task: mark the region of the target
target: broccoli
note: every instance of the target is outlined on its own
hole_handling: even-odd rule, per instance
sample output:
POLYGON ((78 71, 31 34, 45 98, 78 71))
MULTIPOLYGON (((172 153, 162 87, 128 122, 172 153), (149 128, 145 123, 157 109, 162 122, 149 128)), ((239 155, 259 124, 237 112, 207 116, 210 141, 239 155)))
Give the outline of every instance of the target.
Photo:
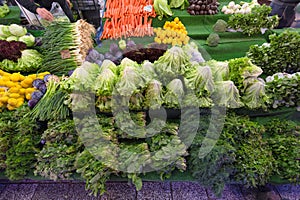
POLYGON ((208 37, 206 41, 207 45, 213 47, 217 46, 219 42, 220 38, 218 34, 216 33, 211 33, 208 37))
POLYGON ((221 19, 216 20, 218 21, 213 25, 213 31, 216 32, 225 32, 227 28, 228 25, 227 22, 221 19))

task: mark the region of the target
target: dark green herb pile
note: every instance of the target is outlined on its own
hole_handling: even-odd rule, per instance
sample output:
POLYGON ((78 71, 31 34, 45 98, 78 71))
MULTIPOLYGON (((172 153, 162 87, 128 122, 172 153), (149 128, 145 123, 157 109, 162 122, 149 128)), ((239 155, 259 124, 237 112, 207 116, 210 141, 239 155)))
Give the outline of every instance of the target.
POLYGON ((273 34, 269 36, 270 43, 264 44, 260 46, 256 45, 251 46, 247 54, 247 55, 251 60, 254 64, 262 68, 265 75, 271 76, 276 73, 282 72, 291 73, 289 74, 295 73, 300 71, 300 35, 298 32, 290 30, 286 30, 279 35, 273 34))

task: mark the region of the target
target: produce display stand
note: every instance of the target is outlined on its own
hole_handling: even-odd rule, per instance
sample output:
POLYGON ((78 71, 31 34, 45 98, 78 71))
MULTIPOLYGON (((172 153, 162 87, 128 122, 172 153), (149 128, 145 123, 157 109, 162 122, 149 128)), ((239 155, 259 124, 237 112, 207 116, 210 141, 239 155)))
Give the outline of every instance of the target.
MULTIPOLYGON (((185 26, 190 37, 199 47, 199 51, 205 60, 214 59, 218 61, 223 61, 235 58, 244 57, 250 46, 255 45, 260 45, 268 41, 268 36, 274 33, 279 34, 284 30, 274 30, 261 34, 250 36, 245 35, 239 32, 229 32, 219 33, 220 41, 217 47, 211 47, 206 44, 206 40, 209 34, 213 32, 212 27, 218 19, 228 20, 229 16, 221 13, 214 15, 203 15, 193 16, 188 14, 186 10, 173 9, 174 14, 172 17, 164 18, 163 20, 153 19, 153 27, 162 27, 167 20, 171 21, 177 16, 185 26)), ((257 122, 262 125, 267 122, 275 118, 291 120, 300 125, 300 112, 294 107, 290 108, 282 108, 271 111, 257 110, 249 110, 242 108, 240 109, 230 110, 239 115, 248 117, 253 121, 257 122)), ((82 1, 84 0, 75 0, 76 8, 80 11, 84 18, 89 22, 97 27, 100 23, 100 8, 97 4, 97 0, 82 1)), ((188 170, 184 172, 174 170, 170 178, 166 178, 167 181, 197 181, 193 176, 193 172, 188 170)), ((162 181, 160 175, 156 172, 151 172, 138 176, 144 181, 162 181)), ((102 53, 108 52, 112 41, 117 43, 117 40, 104 40, 96 49, 102 53)), ((38 175, 34 175, 31 170, 24 178, 24 180, 28 179, 38 181, 45 181, 49 180, 38 175)), ((154 41, 154 37, 146 37, 142 38, 131 38, 138 44, 148 44, 154 41)), ((11 7, 11 13, 5 18, 13 20, 18 16, 19 20, 20 10, 16 7, 11 7)), ((290 183, 286 180, 283 180, 279 177, 273 176, 270 182, 277 184, 290 183)), ((127 181, 129 178, 123 178, 118 176, 112 175, 108 181, 127 181)), ((81 181, 85 181, 79 174, 75 173, 70 178, 70 180, 81 181)), ((8 180, 4 172, 0 172, 0 182, 8 180)), ((0 24, 19 23, 10 21, 2 22, 0 18, 0 24)), ((42 30, 36 32, 37 36, 42 35, 42 30)), ((221 1, 220 7, 229 1, 221 1)), ((175 117, 176 114, 176 109, 172 110, 175 117)), ((295 29, 295 31, 300 32, 300 29, 295 29)))
POLYGON ((11 6, 9 7, 10 11, 7 16, 6 16, 2 18, 0 18, 0 24, 7 25, 15 23, 16 24, 20 24, 21 22, 20 14, 21 14, 20 8, 17 6, 11 6))

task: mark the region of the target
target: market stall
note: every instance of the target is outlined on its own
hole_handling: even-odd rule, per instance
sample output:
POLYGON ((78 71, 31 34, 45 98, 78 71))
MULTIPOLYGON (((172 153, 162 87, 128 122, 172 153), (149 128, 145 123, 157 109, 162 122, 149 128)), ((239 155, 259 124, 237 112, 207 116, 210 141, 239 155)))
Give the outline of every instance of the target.
MULTIPOLYGON (((128 2, 131 7, 124 7, 121 1, 117 5, 108 0, 102 33, 83 19, 73 23, 63 21, 53 23, 46 27, 40 39, 34 36, 25 28, 17 24, 1 25, 0 30, 1 41, 0 50, 0 166, 3 179, 19 180, 24 178, 54 180, 82 180, 86 182, 86 188, 94 194, 104 194, 106 181, 130 180, 140 190, 144 181, 151 180, 160 181, 169 180, 196 181, 212 190, 216 195, 221 195, 226 183, 236 183, 251 187, 259 187, 271 183, 289 182, 299 184, 300 177, 300 140, 299 136, 300 126, 299 108, 300 104, 300 34, 298 29, 273 30, 278 18, 264 15, 251 15, 251 11, 239 15, 221 13, 221 7, 230 3, 221 1, 216 13, 216 1, 205 2, 205 8, 210 3, 208 15, 190 15, 187 11, 189 2, 183 1, 176 9, 164 4, 165 9, 155 10, 157 3, 163 4, 163 1, 128 2), (248 29, 236 30, 241 32, 229 32, 227 24, 223 32, 214 25, 221 19, 228 23, 231 29, 235 26, 246 27, 238 22, 241 18, 248 16, 250 20, 260 16, 261 26, 270 29, 264 34, 249 24, 248 29), (121 8, 129 16, 119 14, 121 8), (187 6, 182 10, 178 9, 182 6, 187 6)), ((254 4, 253 8, 269 13, 269 7, 254 4)))

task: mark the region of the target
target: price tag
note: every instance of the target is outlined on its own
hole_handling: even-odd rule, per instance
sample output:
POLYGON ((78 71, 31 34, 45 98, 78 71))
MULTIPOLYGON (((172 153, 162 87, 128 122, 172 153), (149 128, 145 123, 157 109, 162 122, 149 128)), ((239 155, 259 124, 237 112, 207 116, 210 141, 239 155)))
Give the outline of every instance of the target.
POLYGON ((60 51, 61 57, 63 59, 67 59, 71 57, 70 51, 66 49, 67 50, 64 50, 60 51))
POLYGON ((148 12, 152 12, 152 5, 148 5, 144 7, 144 11, 148 12))

